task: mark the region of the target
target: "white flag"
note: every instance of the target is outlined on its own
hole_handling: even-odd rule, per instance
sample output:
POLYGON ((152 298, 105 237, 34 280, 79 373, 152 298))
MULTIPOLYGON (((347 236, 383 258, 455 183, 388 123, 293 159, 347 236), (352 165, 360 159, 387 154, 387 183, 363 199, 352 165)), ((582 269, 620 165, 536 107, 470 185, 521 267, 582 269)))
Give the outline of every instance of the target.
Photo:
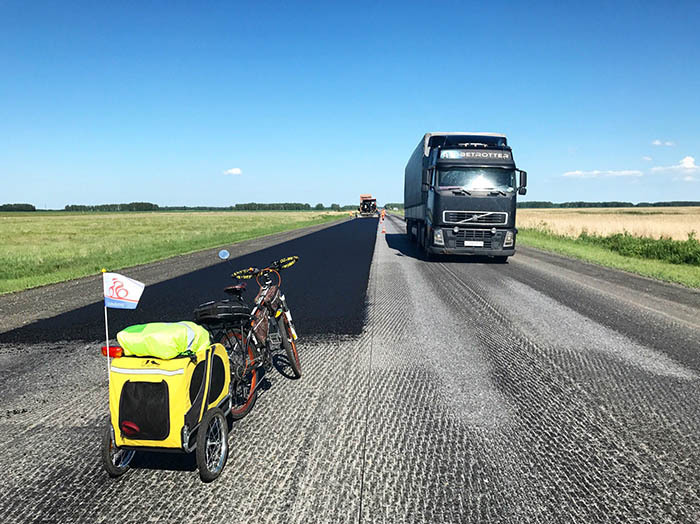
POLYGON ((145 286, 145 284, 116 273, 103 272, 103 283, 105 307, 123 309, 135 309, 138 303, 145 286))

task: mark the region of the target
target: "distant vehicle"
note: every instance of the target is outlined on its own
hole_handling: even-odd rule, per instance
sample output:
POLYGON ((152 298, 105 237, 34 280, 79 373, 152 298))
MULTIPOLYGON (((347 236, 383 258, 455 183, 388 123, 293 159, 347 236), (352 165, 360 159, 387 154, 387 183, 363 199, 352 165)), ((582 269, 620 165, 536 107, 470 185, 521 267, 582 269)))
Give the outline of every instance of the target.
POLYGON ((360 197, 360 205, 358 209, 360 216, 365 217, 370 216, 374 216, 377 212, 376 199, 372 198, 372 194, 361 194, 360 197))
POLYGON ((516 168, 506 135, 491 133, 426 133, 409 159, 405 171, 404 202, 407 234, 425 251, 426 255, 441 254, 488 255, 503 263, 514 253, 517 231, 515 227, 516 194, 526 194, 527 173, 516 168), (516 172, 520 174, 516 185, 516 172))

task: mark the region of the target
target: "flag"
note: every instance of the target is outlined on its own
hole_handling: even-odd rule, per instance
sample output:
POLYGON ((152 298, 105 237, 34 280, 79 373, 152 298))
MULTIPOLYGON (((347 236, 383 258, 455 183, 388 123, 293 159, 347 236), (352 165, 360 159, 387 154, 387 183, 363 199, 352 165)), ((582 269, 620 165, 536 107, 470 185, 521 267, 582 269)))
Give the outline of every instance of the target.
POLYGON ((144 288, 145 284, 116 273, 103 272, 103 283, 105 307, 123 309, 135 309, 138 303, 144 288))

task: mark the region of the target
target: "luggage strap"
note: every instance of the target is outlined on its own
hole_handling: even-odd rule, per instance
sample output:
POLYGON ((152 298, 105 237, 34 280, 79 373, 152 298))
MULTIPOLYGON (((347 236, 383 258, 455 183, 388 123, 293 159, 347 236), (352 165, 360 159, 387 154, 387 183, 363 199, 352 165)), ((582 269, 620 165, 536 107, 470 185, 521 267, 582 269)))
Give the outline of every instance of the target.
POLYGON ((189 357, 191 361, 196 362, 196 355, 192 349, 192 347, 195 337, 195 333, 193 329, 185 323, 181 322, 175 323, 182 326, 187 329, 187 347, 185 351, 181 352, 181 356, 182 355, 189 357))

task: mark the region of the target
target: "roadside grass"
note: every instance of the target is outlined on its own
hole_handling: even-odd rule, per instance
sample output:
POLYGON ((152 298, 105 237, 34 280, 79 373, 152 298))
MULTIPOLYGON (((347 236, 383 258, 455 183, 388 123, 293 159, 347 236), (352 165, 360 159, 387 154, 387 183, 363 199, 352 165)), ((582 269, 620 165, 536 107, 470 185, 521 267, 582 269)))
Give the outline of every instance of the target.
POLYGON ((683 241, 666 238, 657 239, 637 236, 627 233, 620 233, 607 236, 589 234, 584 231, 577 237, 564 236, 545 229, 537 228, 519 228, 517 240, 520 244, 558 253, 591 262, 670 282, 678 283, 693 288, 700 288, 700 242, 691 234, 683 241))
POLYGON ((158 212, 78 213, 58 212, 47 214, 25 213, 0 213, 0 294, 16 291, 99 273, 101 269, 115 270, 276 233, 346 218, 346 213, 319 211, 252 211, 248 212, 233 211, 229 212, 158 212))

